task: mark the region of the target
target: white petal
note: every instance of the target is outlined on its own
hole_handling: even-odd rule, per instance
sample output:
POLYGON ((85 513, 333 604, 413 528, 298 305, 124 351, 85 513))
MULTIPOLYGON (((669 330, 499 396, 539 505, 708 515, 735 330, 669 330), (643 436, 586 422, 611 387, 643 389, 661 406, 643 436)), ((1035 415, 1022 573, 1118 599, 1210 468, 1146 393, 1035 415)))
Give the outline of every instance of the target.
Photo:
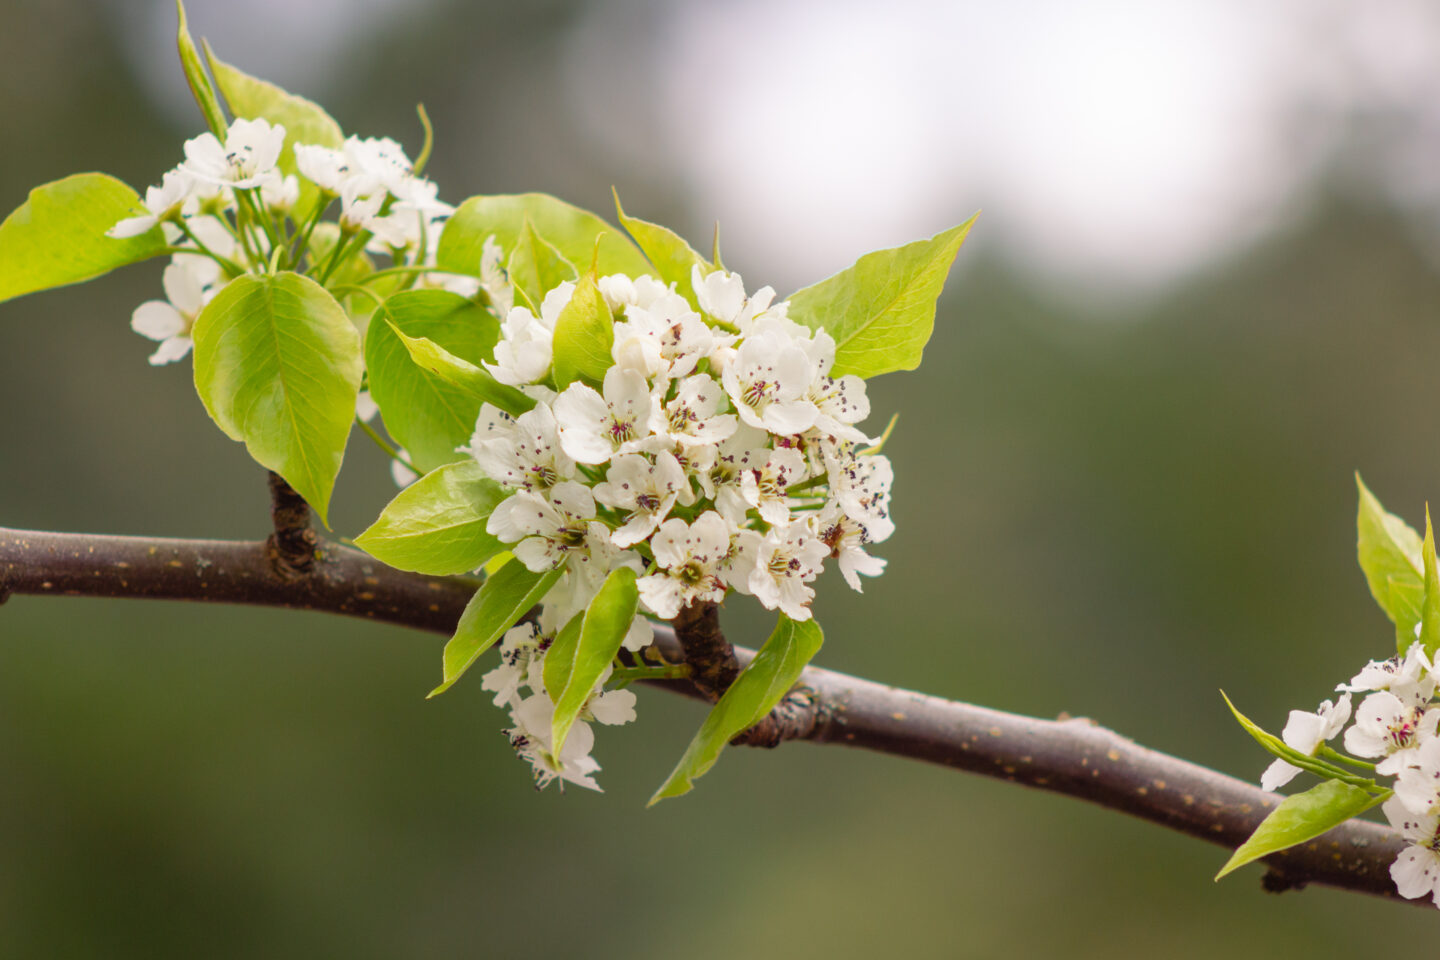
POLYGON ((133 311, 131 325, 134 331, 152 340, 161 341, 180 334, 187 329, 188 324, 184 317, 168 302, 155 300, 143 303, 133 311))

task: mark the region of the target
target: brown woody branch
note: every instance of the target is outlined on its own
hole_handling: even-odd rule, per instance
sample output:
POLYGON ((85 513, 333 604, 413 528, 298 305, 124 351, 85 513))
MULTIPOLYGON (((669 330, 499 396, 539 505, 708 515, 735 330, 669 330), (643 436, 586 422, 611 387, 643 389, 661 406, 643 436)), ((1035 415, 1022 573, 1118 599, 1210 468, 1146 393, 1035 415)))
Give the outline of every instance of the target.
MULTIPOLYGON (((736 740, 771 747, 788 738, 850 746, 927 761, 1090 801, 1228 848, 1239 845, 1280 799, 1245 782, 1139 745, 1085 718, 1035 719, 920 694, 810 666, 798 686, 765 721, 736 740)), ((281 535, 264 542, 201 541, 50 533, 0 529, 0 602, 9 594, 118 597, 204 601, 315 610, 380 620, 448 636, 474 589, 473 580, 426 577, 394 571, 354 549, 318 541, 306 544, 311 570, 298 574, 273 562, 281 535)), ((1314 883, 1395 898, 1388 868, 1404 844, 1393 830, 1372 822, 1350 821, 1315 840, 1267 858, 1266 889, 1283 890, 1314 883)), ((685 657, 674 633, 660 629, 656 640, 671 660, 685 657)), ((711 700, 712 692, 680 680, 660 685, 711 700)), ((747 662, 754 652, 734 647, 738 663, 747 662)))

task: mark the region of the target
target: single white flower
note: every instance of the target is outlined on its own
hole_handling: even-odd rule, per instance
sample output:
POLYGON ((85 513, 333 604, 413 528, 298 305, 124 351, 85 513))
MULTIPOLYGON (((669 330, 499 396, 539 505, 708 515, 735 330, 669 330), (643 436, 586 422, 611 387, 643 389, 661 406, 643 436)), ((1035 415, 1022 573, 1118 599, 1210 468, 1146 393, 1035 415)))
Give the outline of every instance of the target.
POLYGON ((162 365, 177 361, 188 355, 193 346, 191 331, 196 317, 213 294, 208 295, 194 275, 183 266, 171 263, 162 274, 162 283, 167 299, 148 301, 137 307, 132 315, 131 327, 138 333, 161 344, 149 359, 151 365, 162 365))
POLYGON ((526 684, 532 662, 541 660, 545 651, 553 640, 553 634, 542 634, 534 624, 526 622, 511 628, 504 635, 499 649, 501 664, 485 674, 482 680, 482 689, 495 692, 494 703, 497 707, 510 705, 517 700, 520 687, 526 684))
POLYGON ((866 554, 864 546, 871 542, 864 526, 850 518, 833 499, 819 513, 812 515, 812 531, 830 549, 830 557, 837 560, 842 575, 849 586, 857 592, 862 592, 860 575, 875 577, 882 574, 886 565, 886 560, 866 554))
POLYGON ((576 464, 560 447, 554 414, 548 405, 541 403, 514 420, 487 403, 483 405, 469 451, 488 476, 503 486, 540 493, 559 482, 574 477, 576 464))
POLYGON ((808 605, 814 595, 813 589, 806 585, 821 572, 823 561, 829 551, 824 543, 812 535, 805 524, 796 523, 788 526, 773 528, 754 544, 754 566, 748 577, 749 591, 768 609, 779 609, 793 620, 808 620, 812 615, 808 605))
POLYGON ((603 396, 587 385, 575 381, 556 399, 554 412, 558 423, 561 444, 567 454, 578 463, 601 464, 617 454, 637 452, 648 437, 653 401, 645 377, 632 370, 616 366, 607 370, 602 384, 603 396))
POLYGON ((502 324, 501 338, 494 348, 494 362, 482 362, 483 367, 499 382, 513 386, 528 384, 541 380, 549 374, 552 357, 552 327, 547 327, 524 306, 516 306, 511 308, 502 324))
POLYGON ((758 511, 762 519, 771 524, 783 525, 791 520, 786 493, 789 487, 805 479, 807 466, 804 457, 797 451, 784 447, 771 450, 766 460, 757 466, 742 471, 740 475, 740 492, 746 503, 758 511))
POLYGON ((653 464, 640 454, 622 454, 615 457, 609 466, 605 481, 594 487, 595 500, 613 508, 631 511, 625 523, 611 535, 612 543, 621 548, 632 546, 648 538, 669 514, 687 481, 683 470, 674 456, 667 452, 656 453, 653 464))
POLYGON ((740 274, 719 270, 705 274, 698 263, 692 269, 691 281, 700 309, 711 318, 736 329, 747 336, 754 321, 767 312, 775 295, 774 289, 766 285, 747 298, 740 274))
POLYGON ((1337 690, 1360 692, 1386 690, 1419 707, 1428 703, 1434 694, 1436 686, 1431 664, 1420 642, 1410 644, 1403 659, 1396 657, 1381 661, 1372 661, 1347 684, 1337 685, 1337 690))
POLYGON ((730 554, 731 539, 729 525, 717 512, 707 510, 690 525, 677 518, 664 521, 650 542, 657 566, 652 572, 637 581, 640 598, 656 615, 664 619, 673 619, 685 605, 697 601, 723 602, 728 584, 720 569, 730 554))
POLYGON ((1399 772, 1394 789, 1396 795, 1412 813, 1423 815, 1435 811, 1440 803, 1440 736, 1424 738, 1412 755, 1407 766, 1399 772))
POLYGON ((693 372, 697 363, 713 350, 714 337, 712 331, 692 309, 684 298, 675 293, 667 292, 644 307, 636 305, 629 307, 625 322, 615 323, 612 356, 616 363, 632 367, 648 377, 666 380, 684 377, 693 372))
POLYGON ((544 572, 567 560, 572 561, 571 569, 588 572, 593 560, 608 568, 608 561, 613 555, 608 528, 594 520, 595 504, 590 488, 572 481, 565 481, 557 484, 543 495, 522 490, 501 502, 492 512, 487 522, 487 532, 506 543, 514 543, 513 553, 531 572, 544 572))
POLYGON ((1402 700, 1390 691, 1380 691, 1367 696, 1355 712, 1355 723, 1345 733, 1344 746, 1354 756, 1383 758, 1376 766, 1376 772, 1393 776, 1406 766, 1422 741, 1435 736, 1440 717, 1440 708, 1426 709, 1411 702, 1402 700))
POLYGON ((724 394, 719 384, 708 375, 701 374, 688 377, 681 382, 675 398, 663 404, 656 403, 651 411, 650 428, 653 433, 666 440, 685 447, 719 444, 735 433, 739 422, 733 414, 716 414, 724 394))
POLYGON ((826 467, 830 496, 840 504, 848 516, 864 526, 871 541, 878 543, 888 539, 894 531, 894 525, 889 516, 889 504, 894 472, 888 457, 877 454, 858 456, 852 444, 822 446, 822 454, 826 467))
POLYGON ((1413 814, 1396 796, 1382 804, 1382 809, 1390 823, 1410 844, 1400 854, 1389 870, 1398 892, 1406 898, 1414 899, 1430 895, 1440 907, 1440 811, 1422 815, 1413 814))
POLYGON ((160 186, 148 186, 143 203, 147 213, 140 216, 122 219, 107 231, 106 236, 117 239, 131 238, 146 233, 158 223, 179 217, 192 196, 194 184, 192 177, 181 168, 164 173, 160 186))
POLYGON ((259 187, 275 169, 285 138, 284 125, 272 125, 264 119, 235 119, 229 127, 224 145, 211 133, 205 133, 184 143, 186 159, 183 169, 197 179, 207 182, 242 189, 259 187))
POLYGON ((359 180, 351 180, 342 185, 340 196, 342 205, 339 220, 342 230, 348 233, 352 233, 369 230, 376 220, 385 198, 385 193, 381 191, 366 192, 366 182, 359 180))
POLYGON ((715 459, 708 472, 698 473, 697 478, 706 497, 712 499, 721 515, 737 526, 744 524, 749 505, 742 492, 743 476, 768 460, 771 451, 768 445, 769 438, 764 432, 744 423, 739 423, 735 433, 719 445, 715 459))
POLYGON ((516 705, 510 713, 517 726, 507 731, 512 746, 522 758, 531 763, 538 788, 543 788, 556 779, 573 784, 598 791, 602 790, 591 775, 601 767, 589 756, 594 744, 594 732, 586 722, 578 721, 572 726, 558 756, 553 753, 551 735, 554 705, 544 694, 535 694, 516 705))
MULTIPOLYGON (((1283 742, 1296 751, 1313 756, 1320 744, 1335 737, 1350 719, 1352 708, 1348 692, 1335 703, 1323 700, 1316 712, 1291 711, 1282 735, 1283 742)), ((1290 781, 1301 769, 1277 757, 1262 774, 1261 785, 1264 791, 1273 792, 1290 781)))
POLYGON ((781 436, 798 435, 814 426, 819 410, 806 396, 815 377, 815 365, 804 350, 793 341, 768 330, 747 338, 742 342, 735 357, 726 366, 722 375, 722 382, 740 418, 753 426, 781 436))

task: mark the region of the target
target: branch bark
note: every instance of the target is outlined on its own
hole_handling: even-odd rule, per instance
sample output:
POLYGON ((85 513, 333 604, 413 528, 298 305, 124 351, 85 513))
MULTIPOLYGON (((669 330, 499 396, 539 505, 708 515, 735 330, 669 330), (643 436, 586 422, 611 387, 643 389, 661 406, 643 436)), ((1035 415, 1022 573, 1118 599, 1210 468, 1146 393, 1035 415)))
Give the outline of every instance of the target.
MULTIPOLYGON (((1280 799, 1248 783, 1145 747, 1084 718, 1035 719, 921 694, 810 666, 797 687, 763 723, 735 741, 771 747, 786 739, 848 746, 921 760, 1083 799, 1231 849, 1241 843, 1280 799)), ((272 541, 243 542, 164 539, 0 530, 0 603, 10 594, 191 600, 314 610, 383 621, 448 636, 477 584, 461 578, 432 578, 396 571, 353 549, 317 540, 307 548, 311 570, 298 576, 274 563, 272 541)), ((1308 843, 1266 858, 1265 888, 1284 891, 1313 883, 1398 899, 1388 868, 1404 845, 1397 833, 1380 824, 1353 820, 1308 843)), ((657 629, 657 642, 670 660, 684 661, 684 649, 672 631, 657 629)), ((654 684, 709 701, 713 692, 686 681, 662 681, 654 684)), ((747 664, 754 651, 735 647, 736 663, 747 664)))

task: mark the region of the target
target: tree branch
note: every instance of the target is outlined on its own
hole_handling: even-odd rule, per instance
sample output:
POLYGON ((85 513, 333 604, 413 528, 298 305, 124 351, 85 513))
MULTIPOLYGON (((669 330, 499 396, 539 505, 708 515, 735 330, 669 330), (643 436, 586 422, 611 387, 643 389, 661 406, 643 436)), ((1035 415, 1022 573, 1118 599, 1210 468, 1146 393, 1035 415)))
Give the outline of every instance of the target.
MULTIPOLYGON (((1034 719, 908 691, 812 666, 804 671, 800 684, 763 723, 735 741, 771 747, 786 739, 844 745, 917 759, 1083 799, 1228 848, 1239 845, 1281 799, 1250 784, 1142 746, 1085 718, 1034 719)), ((220 602, 315 610, 374 619, 448 636, 476 585, 472 580, 426 577, 396 571, 353 549, 317 540, 308 551, 313 563, 308 574, 283 573, 272 561, 271 542, 202 541, 51 533, 0 529, 0 602, 10 594, 121 597, 220 602)), ((1267 858, 1266 889, 1285 890, 1315 883, 1398 899, 1388 869, 1404 844, 1393 830, 1376 823, 1352 820, 1315 840, 1267 858)), ((684 661, 684 651, 672 631, 660 628, 656 640, 669 660, 684 661)), ((686 681, 658 681, 653 684, 708 700, 708 692, 686 681)), ((739 663, 748 663, 754 651, 734 647, 739 663)))

